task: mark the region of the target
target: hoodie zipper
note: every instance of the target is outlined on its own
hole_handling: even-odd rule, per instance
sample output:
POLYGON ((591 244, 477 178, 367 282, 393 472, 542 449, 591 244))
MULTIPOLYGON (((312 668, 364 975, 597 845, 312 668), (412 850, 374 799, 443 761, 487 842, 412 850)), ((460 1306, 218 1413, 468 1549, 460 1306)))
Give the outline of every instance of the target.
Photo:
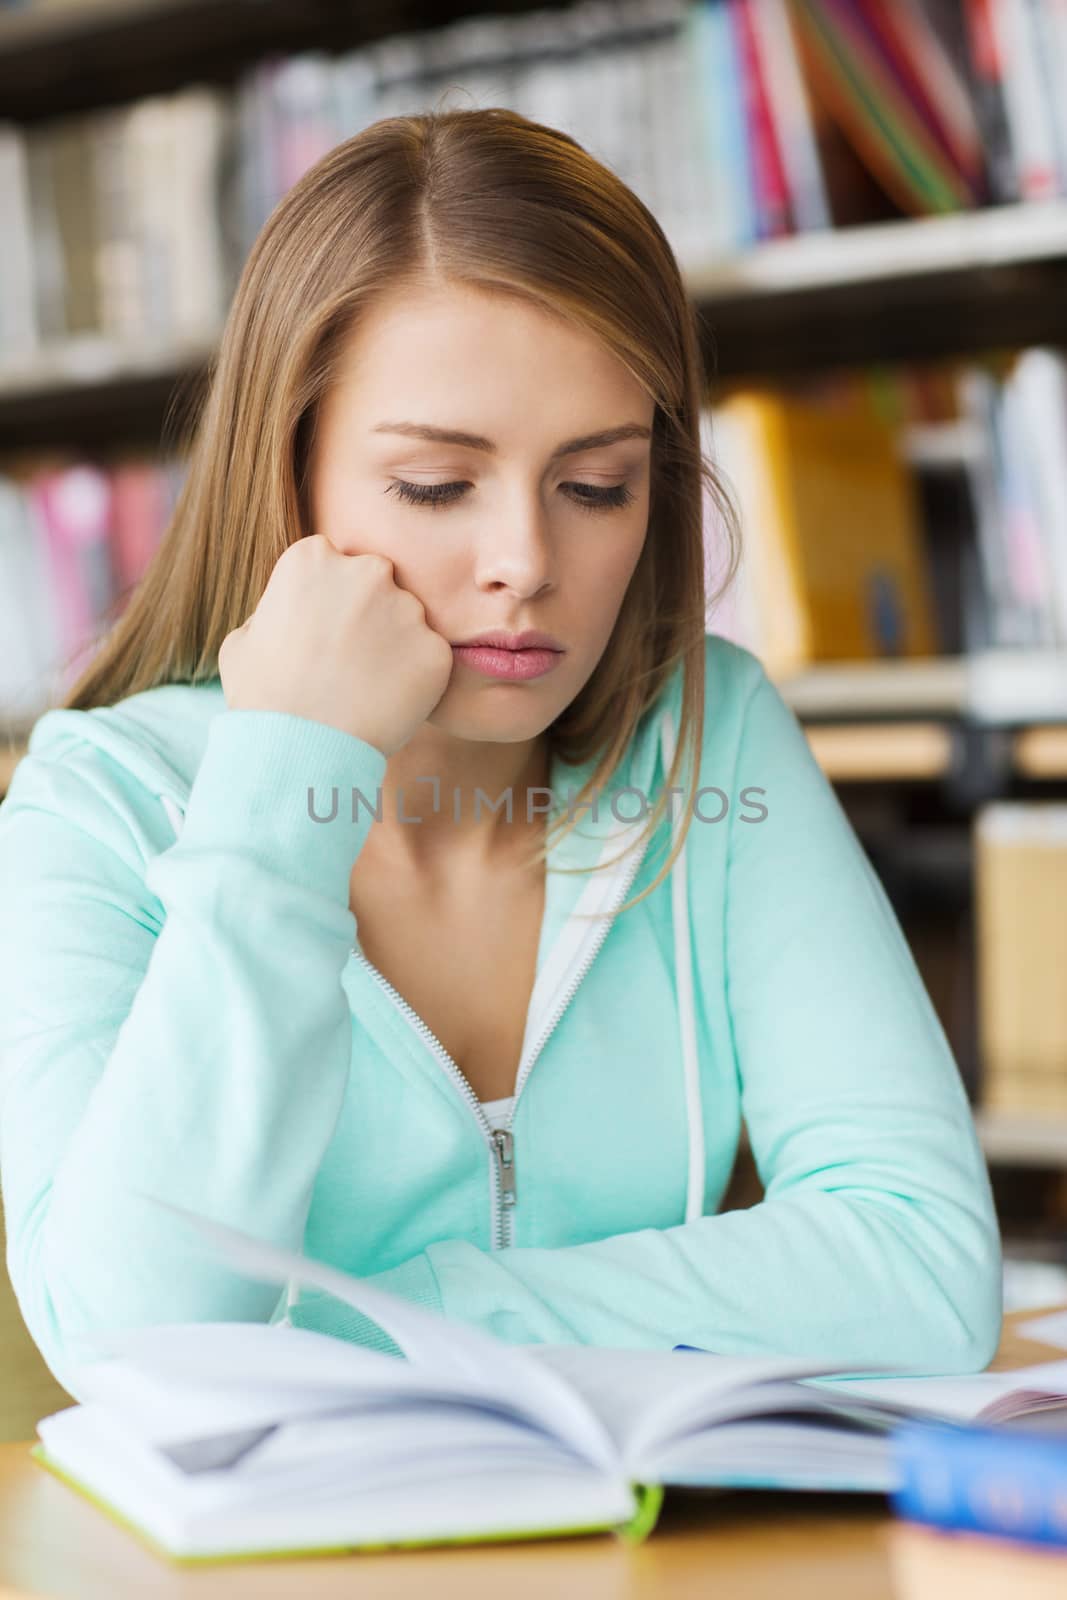
POLYGON ((510 1213, 517 1201, 516 1169, 512 1126, 517 1109, 519 1096, 533 1066, 596 957, 612 924, 613 914, 625 899, 636 877, 647 849, 647 842, 628 868, 623 882, 602 915, 602 924, 581 965, 571 979, 524 1065, 520 1064, 512 1108, 504 1128, 493 1129, 472 1086, 438 1038, 410 1005, 357 947, 352 945, 352 953, 420 1035, 444 1068, 471 1109, 493 1157, 492 1235, 495 1249, 505 1248, 511 1241, 510 1213))

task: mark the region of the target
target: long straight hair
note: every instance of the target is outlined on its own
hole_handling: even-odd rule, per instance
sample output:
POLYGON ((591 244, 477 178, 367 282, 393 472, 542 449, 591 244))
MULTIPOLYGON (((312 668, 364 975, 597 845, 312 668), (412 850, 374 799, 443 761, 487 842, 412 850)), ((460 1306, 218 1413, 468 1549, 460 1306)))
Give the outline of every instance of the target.
POLYGON ((597 336, 654 400, 649 519, 645 541, 604 654, 581 691, 546 731, 550 749, 571 764, 600 759, 564 817, 555 816, 534 859, 543 858, 555 831, 570 832, 589 797, 611 781, 644 715, 680 665, 683 689, 676 752, 660 796, 645 818, 647 841, 659 827, 680 771, 689 765, 688 801, 681 833, 648 894, 671 868, 692 820, 704 716, 705 555, 704 504, 709 499, 729 548, 721 594, 736 575, 741 530, 728 489, 701 449, 700 414, 705 385, 697 319, 670 245, 652 213, 622 181, 567 134, 504 107, 433 111, 381 119, 333 148, 289 189, 266 221, 243 266, 192 433, 186 475, 168 526, 146 572, 62 704, 87 710, 166 683, 199 683, 217 677, 220 643, 253 612, 284 549, 310 532, 308 465, 320 407, 336 379, 344 346, 379 294, 407 285, 451 282, 522 297, 597 336))

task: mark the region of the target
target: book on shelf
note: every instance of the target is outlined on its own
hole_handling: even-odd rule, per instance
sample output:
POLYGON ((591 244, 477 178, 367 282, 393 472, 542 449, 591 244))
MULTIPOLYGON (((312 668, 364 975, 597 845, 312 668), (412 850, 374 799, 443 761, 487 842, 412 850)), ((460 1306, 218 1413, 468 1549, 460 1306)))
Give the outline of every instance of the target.
POLYGON ((14 478, 0 475, 0 640, 0 724, 24 725, 50 697, 54 686, 54 669, 60 647, 59 621, 45 541, 33 517, 30 497, 14 478))
POLYGON ((1062 978, 1067 960, 1067 930, 1062 913, 1067 893, 1067 804, 1054 801, 998 801, 981 806, 974 819, 975 944, 981 1065, 981 1103, 986 1110, 1067 1118, 1067 1005, 1062 978))
POLYGON ((984 0, 983 11, 992 49, 1000 63, 1003 81, 1005 111, 1021 197, 1040 202, 1063 193, 1067 177, 1067 128, 1063 118, 1062 80, 1067 50, 1067 22, 1060 0, 984 0))
POLYGON ((931 656, 938 648, 923 558, 919 511, 912 478, 895 445, 894 433, 857 394, 842 404, 826 404, 777 389, 738 389, 714 405, 710 427, 711 451, 736 496, 742 519, 742 563, 738 578, 737 621, 773 676, 788 676, 817 661, 931 656))
POLYGON ((870 1379, 804 1357, 732 1357, 684 1347, 661 1350, 511 1344, 382 1291, 348 1274, 157 1199, 187 1222, 215 1253, 243 1275, 282 1285, 294 1280, 339 1298, 390 1335, 401 1357, 286 1323, 171 1323, 96 1333, 78 1370, 79 1402, 39 1420, 33 1457, 162 1554, 178 1561, 389 1546, 544 1537, 603 1531, 638 1540, 652 1532, 667 1485, 765 1487, 886 1493, 896 1482, 891 1449, 892 1433, 906 1417, 931 1416, 997 1424, 1067 1404, 1067 1361, 1017 1372, 948 1377, 886 1376, 870 1379))
POLYGON ((0 472, 0 731, 24 728, 61 696, 92 652, 103 629, 120 612, 151 561, 166 528, 188 466, 183 458, 130 456, 107 465, 51 454, 0 472))
MULTIPOLYGON (((702 416, 702 447, 724 476, 741 516, 742 561, 733 593, 713 595, 724 531, 709 496, 705 513, 710 625, 756 650, 776 677, 789 678, 824 663, 892 661, 902 667, 932 657, 962 657, 975 661, 975 696, 987 697, 985 680, 1008 655, 1053 664, 1067 652, 1067 357, 1059 348, 1031 347, 995 359, 897 368, 876 396, 867 373, 761 386, 733 384, 714 397, 702 416)), ((1041 714, 1054 718, 1067 710, 1062 684, 1051 683, 1041 714)))
POLYGON ((929 15, 939 9, 929 3, 885 6, 884 0, 851 0, 846 8, 827 0, 790 0, 800 53, 819 101, 826 106, 871 174, 904 215, 919 215, 970 208, 989 198, 981 129, 968 78, 967 39, 958 32, 947 43, 929 15))

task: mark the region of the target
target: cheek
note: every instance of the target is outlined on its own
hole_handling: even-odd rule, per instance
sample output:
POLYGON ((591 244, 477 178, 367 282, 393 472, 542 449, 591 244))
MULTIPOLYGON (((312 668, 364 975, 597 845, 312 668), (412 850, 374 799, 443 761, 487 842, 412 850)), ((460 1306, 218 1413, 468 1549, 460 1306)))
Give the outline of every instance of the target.
POLYGON ((585 586, 592 605, 600 609, 616 608, 624 595, 642 554, 645 538, 643 527, 606 544, 599 552, 595 566, 585 573, 585 586))
POLYGON ((321 470, 314 483, 311 503, 314 522, 314 532, 327 538, 335 548, 344 554, 379 552, 379 546, 375 536, 376 519, 370 514, 370 496, 359 485, 340 472, 321 470))
POLYGON ((405 542, 398 531, 391 525, 392 520, 371 492, 353 487, 346 487, 333 494, 327 492, 321 495, 317 505, 315 531, 325 535, 342 554, 380 554, 396 562, 403 556, 405 542))

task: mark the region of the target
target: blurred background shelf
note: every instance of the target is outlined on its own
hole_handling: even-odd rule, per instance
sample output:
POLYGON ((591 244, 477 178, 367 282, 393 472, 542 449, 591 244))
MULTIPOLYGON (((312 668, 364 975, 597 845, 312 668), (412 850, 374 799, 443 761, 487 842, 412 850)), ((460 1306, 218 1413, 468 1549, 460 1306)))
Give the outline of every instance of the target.
POLYGON ((743 256, 711 264, 688 275, 695 295, 713 301, 743 296, 767 298, 861 284, 885 286, 902 278, 914 279, 961 272, 972 273, 1048 259, 1063 261, 1067 256, 1067 199, 1053 198, 1045 202, 1016 203, 921 218, 889 219, 872 224, 821 230, 768 241, 743 256))
POLYGON ((1038 779, 1067 779, 1067 726, 1062 724, 1045 726, 1038 724, 1021 730, 1014 735, 1014 763, 1017 770, 1024 777, 1038 779))
POLYGON ((989 1161, 1023 1166, 1046 1167, 1067 1170, 1067 1112, 1021 1114, 979 1107, 975 1114, 976 1124, 983 1149, 989 1161))
POLYGON ((1012 650, 1001 648, 966 655, 838 663, 824 662, 778 681, 782 693, 802 720, 854 719, 863 713, 872 718, 965 717, 975 722, 1002 725, 1067 720, 1067 650, 1012 650))
POLYGON ((991 207, 950 215, 899 219, 821 230, 764 242, 748 252, 687 269, 691 293, 709 327, 706 349, 711 371, 720 378, 765 376, 878 361, 920 360, 1054 340, 1062 329, 1062 306, 1067 303, 1067 201, 1053 200, 991 207))
POLYGON ((58 445, 90 453, 112 450, 120 439, 124 446, 157 447, 166 432, 180 444, 186 439, 185 426, 203 395, 214 348, 200 345, 181 352, 152 348, 135 353, 95 341, 51 350, 40 366, 0 371, 0 437, 11 451, 48 450, 58 445))
MULTIPOLYGON (((1061 332, 1067 297, 1067 200, 986 208, 975 212, 832 229, 766 242, 743 254, 687 270, 686 278, 700 315, 705 360, 714 381, 725 382, 884 361, 919 360, 1046 341, 1061 332)), ((59 438, 94 448, 115 435, 157 442, 174 386, 182 382, 191 401, 199 393, 216 346, 209 341, 176 349, 144 340, 121 346, 101 337, 86 337, 55 346, 17 364, 0 361, 0 435, 13 449, 45 446, 59 438)), ((942 450, 961 460, 970 439, 964 428, 954 434, 914 432, 911 447, 918 461, 942 450)), ((0 101, 3 94, 3 56, 0 52, 0 101)))
POLYGON ((807 736, 816 758, 832 782, 928 781, 945 776, 950 770, 955 756, 951 731, 942 723, 918 722, 880 725, 858 722, 807 727, 807 736))
POLYGON ((315 49, 340 50, 396 32, 426 27, 485 12, 505 14, 531 9, 535 0, 362 0, 357 8, 347 0, 110 0, 95 0, 90 4, 71 6, 31 6, 0 16, 0 102, 4 115, 25 123, 172 90, 190 81, 229 83, 248 63, 269 54, 315 49))

